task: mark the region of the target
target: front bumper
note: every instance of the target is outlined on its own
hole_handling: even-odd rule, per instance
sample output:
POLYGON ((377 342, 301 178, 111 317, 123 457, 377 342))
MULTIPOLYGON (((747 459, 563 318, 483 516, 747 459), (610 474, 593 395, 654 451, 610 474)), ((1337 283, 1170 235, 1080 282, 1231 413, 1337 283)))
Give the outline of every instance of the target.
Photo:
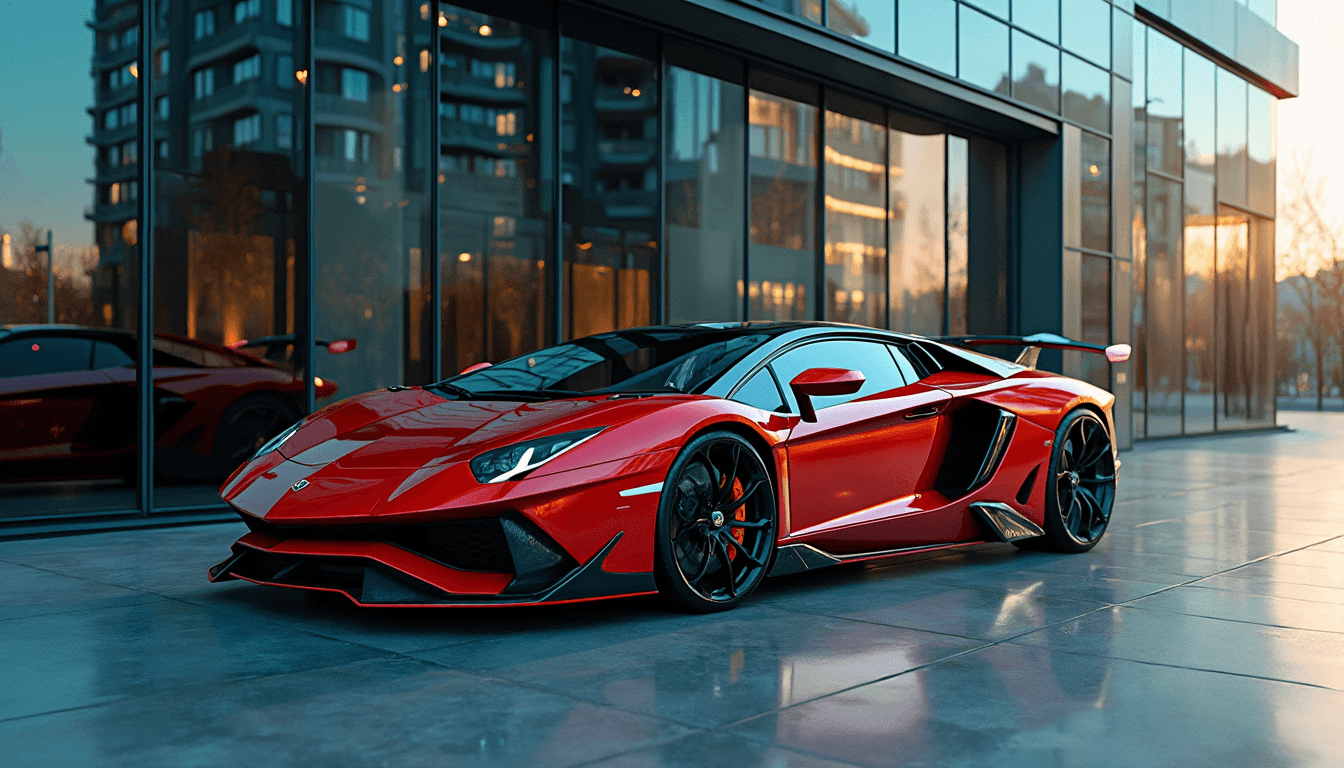
POLYGON ((232 546, 230 557, 207 571, 211 582, 240 579, 260 584, 339 593, 361 606, 437 607, 561 603, 657 592, 652 573, 611 573, 602 565, 625 533, 619 531, 586 563, 580 566, 543 532, 520 515, 506 514, 498 518, 415 525, 323 526, 277 526, 244 514, 251 531, 232 546))

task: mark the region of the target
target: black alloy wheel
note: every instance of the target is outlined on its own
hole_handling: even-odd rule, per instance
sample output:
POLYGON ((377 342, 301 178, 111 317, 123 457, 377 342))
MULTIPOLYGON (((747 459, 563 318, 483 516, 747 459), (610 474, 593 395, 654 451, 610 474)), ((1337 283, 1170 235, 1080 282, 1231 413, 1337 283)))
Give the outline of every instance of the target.
POLYGON ((1053 447, 1046 496, 1045 535, 1043 543, 1051 550, 1069 553, 1085 552, 1095 546, 1104 534, 1110 519, 1116 488, 1116 469, 1111 437, 1105 424, 1092 410, 1080 409, 1069 413, 1060 425, 1053 447))
POLYGON ((689 611, 702 613, 728 609, 742 603, 759 585, 770 567, 777 536, 775 497, 771 477, 759 455, 744 438, 729 432, 712 432, 690 442, 675 461, 664 484, 658 514, 655 574, 662 592, 689 611))
POLYGON ((299 419, 294 408, 278 397, 257 394, 244 397, 229 406, 224 413, 217 428, 214 453, 215 475, 226 476, 239 466, 249 460, 253 454, 275 436, 299 419))

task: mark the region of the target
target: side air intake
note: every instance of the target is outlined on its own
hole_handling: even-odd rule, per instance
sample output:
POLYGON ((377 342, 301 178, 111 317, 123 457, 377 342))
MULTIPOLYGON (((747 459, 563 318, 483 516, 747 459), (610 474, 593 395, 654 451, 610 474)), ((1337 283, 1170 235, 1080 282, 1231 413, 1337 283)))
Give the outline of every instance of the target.
POLYGON ((984 403, 973 401, 952 412, 950 441, 934 486, 937 491, 950 498, 959 498, 982 486, 992 478, 1001 461, 1012 436, 1016 421, 1014 414, 984 403))

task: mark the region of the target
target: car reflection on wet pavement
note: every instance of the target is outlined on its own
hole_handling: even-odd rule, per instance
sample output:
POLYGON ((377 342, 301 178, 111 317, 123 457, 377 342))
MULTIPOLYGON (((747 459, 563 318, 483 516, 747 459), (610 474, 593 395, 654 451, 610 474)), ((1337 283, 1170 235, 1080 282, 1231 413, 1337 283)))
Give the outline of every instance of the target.
POLYGON ((1113 524, 1098 548, 1080 557, 1020 552, 1004 544, 875 567, 850 566, 768 580, 747 607, 710 617, 676 614, 654 597, 526 610, 359 610, 344 600, 234 584, 210 586, 202 573, 242 528, 235 524, 0 542, 0 680, 0 754, 5 765, 214 764, 754 766, 908 765, 1344 765, 1344 510, 1344 414, 1285 413, 1293 432, 1154 442, 1125 454, 1113 524))

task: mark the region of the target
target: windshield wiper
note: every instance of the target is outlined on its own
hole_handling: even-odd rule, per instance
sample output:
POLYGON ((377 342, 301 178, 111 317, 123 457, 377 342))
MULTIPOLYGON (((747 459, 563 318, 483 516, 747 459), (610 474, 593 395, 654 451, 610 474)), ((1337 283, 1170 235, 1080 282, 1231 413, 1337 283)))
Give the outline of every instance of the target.
POLYGON ((454 395, 460 399, 471 399, 476 395, 469 390, 453 384, 444 382, 438 382, 426 386, 425 389, 436 389, 454 395))

